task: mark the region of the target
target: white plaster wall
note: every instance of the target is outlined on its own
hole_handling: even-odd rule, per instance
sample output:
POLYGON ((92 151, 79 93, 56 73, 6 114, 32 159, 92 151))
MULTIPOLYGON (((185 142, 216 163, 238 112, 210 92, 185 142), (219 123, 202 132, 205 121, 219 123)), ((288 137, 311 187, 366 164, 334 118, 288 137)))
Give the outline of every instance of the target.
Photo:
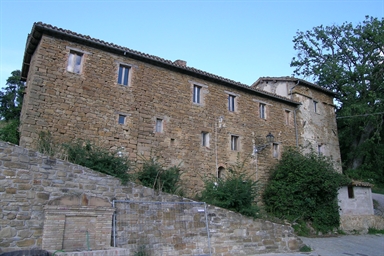
POLYGON ((340 215, 374 215, 373 203, 372 198, 371 187, 353 187, 354 191, 354 198, 348 198, 348 189, 346 186, 339 189, 338 194, 338 198, 340 210, 340 215))

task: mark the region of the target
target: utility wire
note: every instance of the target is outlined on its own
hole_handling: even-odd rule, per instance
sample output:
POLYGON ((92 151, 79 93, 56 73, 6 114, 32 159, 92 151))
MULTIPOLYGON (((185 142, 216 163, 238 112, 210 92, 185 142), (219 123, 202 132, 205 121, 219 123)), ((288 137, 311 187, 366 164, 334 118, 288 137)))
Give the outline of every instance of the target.
POLYGON ((336 119, 348 118, 355 117, 359 117, 366 116, 375 115, 384 114, 384 112, 379 112, 377 113, 367 114, 361 115, 347 116, 336 117, 336 119))

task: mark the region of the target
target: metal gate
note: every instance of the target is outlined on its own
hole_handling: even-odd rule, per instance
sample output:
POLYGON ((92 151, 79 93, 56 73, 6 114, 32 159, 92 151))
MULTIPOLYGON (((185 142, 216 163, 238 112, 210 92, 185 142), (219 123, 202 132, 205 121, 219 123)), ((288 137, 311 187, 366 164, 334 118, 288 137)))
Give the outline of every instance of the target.
POLYGON ((116 209, 113 220, 113 246, 129 249, 130 255, 153 256, 164 255, 211 255, 211 251, 209 230, 207 218, 207 211, 206 204, 201 202, 142 202, 123 200, 114 200, 113 205, 116 209))

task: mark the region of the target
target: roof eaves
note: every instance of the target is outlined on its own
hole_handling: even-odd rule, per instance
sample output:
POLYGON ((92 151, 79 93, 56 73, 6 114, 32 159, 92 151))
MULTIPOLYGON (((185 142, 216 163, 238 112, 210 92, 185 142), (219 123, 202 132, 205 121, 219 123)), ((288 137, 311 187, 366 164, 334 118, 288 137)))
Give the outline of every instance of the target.
POLYGON ((300 105, 301 103, 288 99, 284 97, 255 88, 249 86, 238 82, 191 67, 182 66, 177 64, 174 62, 152 55, 137 51, 111 43, 110 43, 74 32, 56 27, 51 25, 40 22, 35 22, 32 28, 31 34, 28 36, 26 48, 24 56, 22 72, 22 80, 26 81, 29 69, 29 63, 34 52, 41 38, 44 33, 53 36, 61 38, 70 39, 73 41, 77 41, 81 43, 99 47, 105 49, 113 50, 115 52, 156 64, 160 64, 169 68, 176 69, 180 72, 187 73, 194 76, 200 76, 205 79, 209 79, 226 85, 232 87, 244 89, 268 97, 295 105, 300 105))

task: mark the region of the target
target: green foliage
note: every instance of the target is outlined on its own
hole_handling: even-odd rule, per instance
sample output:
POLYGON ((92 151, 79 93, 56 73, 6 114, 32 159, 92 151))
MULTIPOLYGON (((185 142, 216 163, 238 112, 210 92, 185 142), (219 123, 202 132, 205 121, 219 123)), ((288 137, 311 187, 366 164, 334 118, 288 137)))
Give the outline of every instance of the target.
POLYGON ((384 185, 382 184, 377 184, 373 187, 372 188, 372 193, 383 194, 384 194, 384 185))
POLYGON ((7 87, 4 88, 3 91, 0 91, 0 117, 6 121, 13 120, 18 120, 20 116, 21 111, 24 92, 25 86, 24 82, 21 81, 21 72, 18 70, 14 70, 11 74, 6 83, 7 87))
POLYGON ((6 121, 5 125, 0 128, 0 138, 1 140, 10 142, 14 144, 18 144, 20 136, 18 130, 20 123, 19 119, 20 117, 24 92, 25 86, 24 82, 21 82, 20 78, 21 74, 19 70, 14 70, 11 74, 6 83, 7 87, 0 91, 0 119, 6 121))
POLYGON ((139 245, 137 250, 134 254, 134 256, 150 256, 150 254, 147 249, 145 245, 139 245))
POLYGON ((339 226, 340 219, 337 201, 337 192, 340 187, 349 183, 349 180, 344 176, 336 172, 333 168, 332 162, 324 156, 320 156, 314 152, 309 153, 304 155, 298 150, 291 148, 284 152, 281 160, 274 168, 263 195, 266 211, 280 218, 299 223, 300 226, 301 221, 310 222, 316 231, 325 232, 331 231, 339 226))
POLYGON ((179 166, 174 166, 169 168, 165 168, 154 158, 152 157, 148 160, 144 160, 143 165, 137 173, 137 179, 145 186, 150 187, 154 189, 168 193, 181 195, 182 197, 183 193, 182 188, 180 182, 181 182, 180 177, 182 173, 179 166))
POLYGON ((122 184, 126 184, 130 179, 131 162, 127 157, 119 156, 118 151, 112 152, 105 149, 101 147, 95 145, 89 141, 78 140, 71 143, 63 144, 63 148, 70 162, 84 166, 96 171, 110 175, 118 178, 121 180, 122 184))
POLYGON ((352 23, 345 23, 341 25, 319 26, 305 32, 298 32, 294 39, 294 49, 298 51, 298 56, 292 59, 291 66, 296 68, 294 72, 297 76, 309 77, 318 84, 336 93, 337 120, 341 154, 344 166, 348 174, 360 179, 374 179, 375 182, 384 183, 384 139, 383 121, 384 105, 384 51, 384 18, 367 17, 364 21, 354 26, 352 23))
POLYGON ((301 247, 299 251, 302 252, 311 252, 312 251, 311 247, 310 247, 306 245, 305 245, 301 247))
POLYGON ((76 164, 78 164, 96 171, 103 173, 119 178, 123 184, 126 184, 131 178, 130 172, 132 168, 132 163, 127 157, 119 156, 117 151, 112 152, 95 145, 89 141, 77 140, 73 142, 64 144, 59 144, 55 142, 50 132, 41 131, 39 134, 38 145, 38 151, 44 154, 60 158, 76 164))
POLYGON ((368 234, 384 234, 384 229, 380 229, 382 230, 373 228, 368 228, 368 234))
POLYGON ((204 188, 199 197, 198 195, 198 200, 227 209, 238 212, 244 215, 256 218, 258 216, 259 210, 256 204, 256 199, 258 195, 258 185, 256 181, 253 181, 244 169, 244 161, 242 164, 238 161, 235 165, 230 167, 226 173, 224 178, 218 178, 212 175, 204 177, 204 188))
POLYGON ((298 236, 303 236, 305 237, 310 236, 311 232, 310 229, 305 221, 300 219, 295 223, 291 226, 294 228, 295 232, 298 236))
POLYGON ((18 130, 19 124, 19 120, 17 119, 13 119, 15 120, 9 120, 9 121, 4 123, 2 127, 0 129, 0 140, 6 141, 14 144, 18 144, 19 142, 20 135, 18 130))
POLYGON ((62 146, 54 142, 52 135, 50 132, 40 131, 37 146, 37 150, 40 152, 49 156, 55 157, 62 158, 63 149, 62 146))

